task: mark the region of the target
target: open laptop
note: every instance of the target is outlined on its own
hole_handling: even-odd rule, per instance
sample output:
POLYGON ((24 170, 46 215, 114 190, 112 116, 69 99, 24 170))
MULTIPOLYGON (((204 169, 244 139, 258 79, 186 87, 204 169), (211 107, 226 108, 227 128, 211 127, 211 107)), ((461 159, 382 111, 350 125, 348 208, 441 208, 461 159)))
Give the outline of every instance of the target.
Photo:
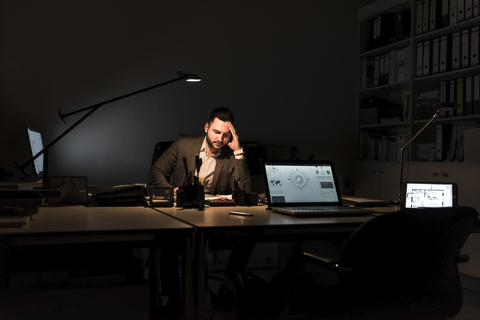
POLYGON ((456 183, 419 182, 403 182, 402 187, 402 207, 407 208, 445 207, 453 207, 458 205, 458 188, 456 183))
POLYGON ((284 214, 295 216, 350 216, 365 215, 374 212, 373 210, 344 206, 341 199, 340 190, 336 178, 334 167, 332 161, 309 160, 307 161, 295 160, 280 160, 278 161, 262 161, 262 167, 267 201, 269 206, 273 211, 284 214))
MULTIPOLYGON (((28 138, 31 154, 33 158, 38 152, 43 151, 43 144, 41 132, 30 127, 26 127, 28 138)), ((38 158, 34 160, 33 164, 34 172, 35 177, 39 178, 43 178, 44 164, 44 153, 38 157, 38 158)))

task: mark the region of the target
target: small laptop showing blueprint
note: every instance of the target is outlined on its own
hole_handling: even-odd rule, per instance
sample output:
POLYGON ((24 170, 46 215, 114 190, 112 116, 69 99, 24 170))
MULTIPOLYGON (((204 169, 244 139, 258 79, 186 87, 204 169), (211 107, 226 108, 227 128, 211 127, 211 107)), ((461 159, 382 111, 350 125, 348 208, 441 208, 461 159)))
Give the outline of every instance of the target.
POLYGON ((402 206, 405 208, 415 208, 438 207, 453 207, 458 205, 458 186, 454 183, 421 182, 404 182, 402 186, 402 206))

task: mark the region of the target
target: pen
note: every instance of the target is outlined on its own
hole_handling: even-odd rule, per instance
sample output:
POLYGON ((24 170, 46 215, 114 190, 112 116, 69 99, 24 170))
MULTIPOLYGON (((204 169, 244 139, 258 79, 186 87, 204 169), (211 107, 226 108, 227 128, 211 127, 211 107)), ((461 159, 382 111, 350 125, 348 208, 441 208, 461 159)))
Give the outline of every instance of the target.
POLYGON ((232 211, 228 212, 233 215, 248 216, 253 216, 253 214, 242 212, 232 211))
POLYGON ((195 184, 198 180, 200 168, 199 161, 200 159, 198 154, 196 154, 195 157, 195 167, 194 178, 194 182, 195 184))
POLYGON ((185 181, 187 181, 189 182, 185 184, 190 184, 190 174, 188 168, 187 161, 186 157, 183 157, 183 161, 186 177, 185 181))

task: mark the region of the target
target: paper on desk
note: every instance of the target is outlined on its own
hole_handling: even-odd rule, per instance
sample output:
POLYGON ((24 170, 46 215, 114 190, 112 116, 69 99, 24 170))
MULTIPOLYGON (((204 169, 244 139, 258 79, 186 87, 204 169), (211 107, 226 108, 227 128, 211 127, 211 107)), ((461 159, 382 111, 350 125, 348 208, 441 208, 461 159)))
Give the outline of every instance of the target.
POLYGON ((358 197, 352 196, 342 196, 342 199, 345 205, 357 206, 361 206, 390 205, 396 204, 396 201, 388 200, 384 200, 365 198, 358 197))
POLYGON ((231 194, 227 195, 217 195, 205 194, 205 200, 212 200, 225 198, 228 199, 232 199, 232 195, 231 194))

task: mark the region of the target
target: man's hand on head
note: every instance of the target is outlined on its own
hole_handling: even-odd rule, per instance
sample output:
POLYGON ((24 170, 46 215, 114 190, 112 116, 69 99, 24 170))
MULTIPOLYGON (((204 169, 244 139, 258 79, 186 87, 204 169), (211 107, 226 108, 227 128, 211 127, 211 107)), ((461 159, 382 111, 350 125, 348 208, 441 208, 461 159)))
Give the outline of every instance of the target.
POLYGON ((228 143, 228 146, 234 151, 238 151, 242 148, 239 141, 239 137, 234 127, 231 123, 232 122, 227 122, 228 126, 232 136, 232 141, 228 143))

